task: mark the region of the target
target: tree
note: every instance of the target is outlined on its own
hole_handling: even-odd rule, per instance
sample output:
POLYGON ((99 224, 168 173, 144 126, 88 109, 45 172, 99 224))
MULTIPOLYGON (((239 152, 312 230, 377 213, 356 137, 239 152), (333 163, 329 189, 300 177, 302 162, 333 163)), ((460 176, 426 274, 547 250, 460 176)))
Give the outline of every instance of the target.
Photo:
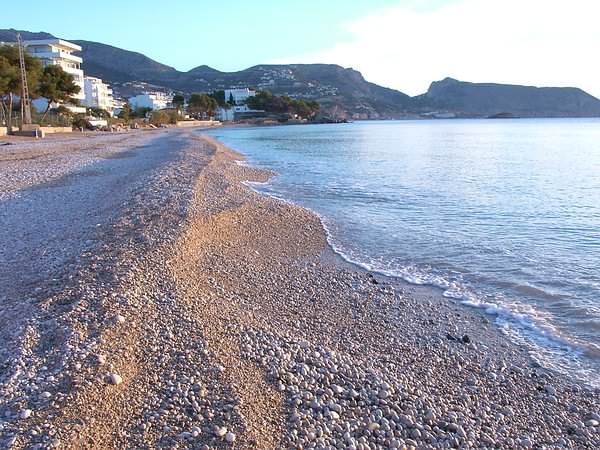
POLYGON ((283 114, 295 114, 303 118, 308 119, 314 118, 320 108, 319 104, 315 101, 309 101, 293 99, 288 96, 277 96, 268 91, 258 91, 255 96, 249 97, 246 102, 249 107, 253 109, 262 110, 269 112, 283 114))
POLYGON ((154 110, 150 107, 140 107, 135 109, 135 111, 131 114, 135 117, 144 119, 145 118, 154 110))
POLYGON ((130 103, 125 103, 122 108, 118 115, 118 118, 127 121, 129 121, 130 118, 131 108, 129 104, 130 103))
POLYGON ((185 102, 185 98, 182 94, 178 93, 173 96, 172 103, 175 108, 176 108, 177 112, 180 112, 183 107, 185 102))
POLYGON ((59 65, 48 65, 43 70, 41 78, 37 88, 37 94, 47 100, 47 105, 41 120, 44 121, 52 103, 79 103, 72 97, 80 91, 80 87, 74 83, 74 76, 66 72, 59 65))
MULTIPOLYGON (((5 112, 5 122, 7 126, 11 126, 14 95, 22 96, 22 83, 20 70, 19 51, 17 47, 12 45, 4 45, 0 47, 0 102, 2 110, 5 112)), ((30 89, 30 94, 35 98, 35 87, 41 74, 42 65, 40 60, 26 53, 24 57, 26 69, 27 82, 30 89)))
POLYGON ((109 119, 111 116, 109 112, 103 109, 94 107, 90 107, 92 108, 88 108, 88 114, 95 117, 105 119, 109 119))
POLYGON ((228 104, 225 100, 225 94, 224 90, 217 90, 208 95, 215 99, 220 107, 224 107, 228 104))
POLYGON ((218 105, 217 101, 213 98, 206 94, 197 93, 193 93, 190 97, 188 104, 188 111, 196 118, 213 116, 216 109, 217 109, 218 105))
POLYGON ((179 111, 172 109, 162 109, 164 110, 152 111, 150 118, 150 123, 154 125, 159 126, 166 124, 176 124, 179 118, 179 111))

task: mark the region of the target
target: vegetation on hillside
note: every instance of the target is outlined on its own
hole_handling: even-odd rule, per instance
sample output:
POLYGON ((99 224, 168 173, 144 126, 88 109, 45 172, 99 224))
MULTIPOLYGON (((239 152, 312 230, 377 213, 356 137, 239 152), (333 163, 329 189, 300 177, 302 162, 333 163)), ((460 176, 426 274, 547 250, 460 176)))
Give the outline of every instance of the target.
POLYGON ((268 91, 258 91, 255 96, 247 98, 246 102, 249 108, 273 113, 285 113, 294 115, 309 120, 314 118, 319 111, 320 107, 319 103, 315 101, 309 101, 294 99, 287 96, 277 96, 268 91))

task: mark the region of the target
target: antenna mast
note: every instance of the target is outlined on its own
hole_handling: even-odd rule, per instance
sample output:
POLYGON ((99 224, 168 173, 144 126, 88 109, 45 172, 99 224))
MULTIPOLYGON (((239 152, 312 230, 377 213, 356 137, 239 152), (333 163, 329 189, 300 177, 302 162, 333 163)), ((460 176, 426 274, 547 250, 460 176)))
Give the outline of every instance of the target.
POLYGON ((22 115, 22 124, 32 124, 31 113, 31 105, 28 88, 25 63, 23 42, 20 33, 17 33, 17 38, 19 53, 20 66, 22 85, 22 95, 21 99, 22 115))

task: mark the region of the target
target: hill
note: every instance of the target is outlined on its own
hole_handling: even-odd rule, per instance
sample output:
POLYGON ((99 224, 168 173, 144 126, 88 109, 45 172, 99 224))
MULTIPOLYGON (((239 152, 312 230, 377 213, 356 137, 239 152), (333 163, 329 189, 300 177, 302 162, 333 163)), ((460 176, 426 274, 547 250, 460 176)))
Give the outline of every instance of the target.
POLYGON ((49 39, 55 37, 49 33, 43 32, 32 32, 21 30, 17 30, 10 28, 12 29, 0 29, 0 42, 16 42, 16 34, 20 32, 24 40, 32 40, 49 39))
POLYGON ((596 98, 577 88, 538 87, 487 83, 472 83, 459 81, 451 78, 446 79, 432 83, 427 93, 417 99, 425 109, 435 109, 448 111, 467 116, 497 116, 501 115, 527 117, 569 117, 600 116, 600 101, 596 98))
MULTIPOLYGON (((96 42, 81 40, 71 40, 82 47, 83 69, 87 74, 99 77, 111 84, 116 94, 127 97, 148 89, 178 90, 188 93, 215 90, 236 87, 253 87, 270 90, 275 94, 317 100, 326 114, 339 118, 365 119, 414 117, 435 112, 449 113, 461 117, 569 117, 600 116, 600 100, 576 88, 545 88, 487 83, 468 83, 449 78, 432 83, 426 94, 411 97, 399 91, 383 87, 369 82, 356 70, 328 64, 257 65, 238 72, 222 72, 203 64, 187 72, 183 72, 153 60, 143 54, 96 42)), ((53 37, 50 33, 21 31, 24 39, 44 39, 53 37)), ((16 30, 0 30, 0 41, 14 41, 16 30)))
POLYGON ((81 40, 71 40, 82 47, 83 68, 84 72, 88 73, 111 82, 142 81, 154 80, 155 81, 165 81, 170 79, 171 77, 176 78, 179 72, 173 68, 155 61, 148 57, 140 53, 125 50, 112 46, 96 42, 81 40))

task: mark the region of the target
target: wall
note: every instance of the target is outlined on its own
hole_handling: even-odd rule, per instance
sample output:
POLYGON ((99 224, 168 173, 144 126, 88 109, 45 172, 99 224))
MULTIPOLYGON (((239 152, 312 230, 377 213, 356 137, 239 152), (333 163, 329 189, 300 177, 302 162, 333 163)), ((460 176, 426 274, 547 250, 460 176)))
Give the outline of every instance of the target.
POLYGON ((43 134, 62 133, 71 133, 72 131, 72 127, 41 127, 40 129, 45 133, 43 134))
POLYGON ((7 128, 5 127, 0 127, 0 136, 4 136, 7 135, 7 128))
POLYGON ((221 122, 217 121, 204 121, 196 120, 194 121, 179 121, 176 123, 177 127, 208 127, 221 125, 221 122))

